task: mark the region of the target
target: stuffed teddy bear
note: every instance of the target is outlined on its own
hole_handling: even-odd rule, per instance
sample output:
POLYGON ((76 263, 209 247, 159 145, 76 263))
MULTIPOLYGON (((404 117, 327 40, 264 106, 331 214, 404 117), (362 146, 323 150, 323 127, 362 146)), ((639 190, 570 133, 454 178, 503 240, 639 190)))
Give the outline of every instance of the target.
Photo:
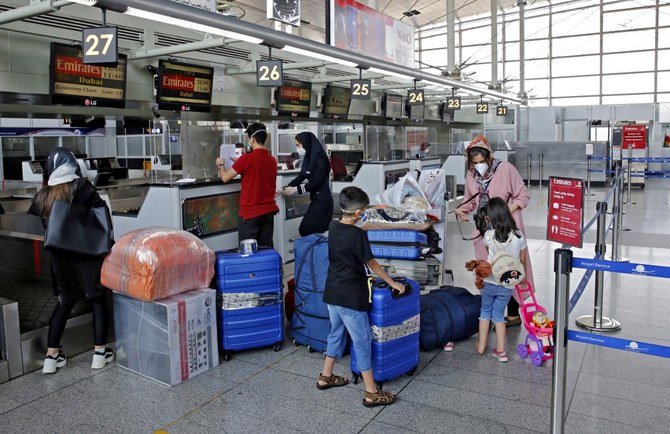
MULTIPOLYGON (((553 328, 554 324, 554 321, 550 320, 548 316, 544 313, 538 311, 533 314, 532 319, 532 325, 538 328, 544 329, 547 328, 553 328)), ((550 334, 541 337, 543 347, 543 351, 545 354, 549 354, 553 346, 553 336, 550 334)))
POLYGON ((475 286, 479 289, 483 289, 484 285, 483 279, 491 275, 492 271, 491 266, 487 261, 481 260, 472 260, 465 263, 465 268, 469 271, 474 271, 475 275, 475 286))

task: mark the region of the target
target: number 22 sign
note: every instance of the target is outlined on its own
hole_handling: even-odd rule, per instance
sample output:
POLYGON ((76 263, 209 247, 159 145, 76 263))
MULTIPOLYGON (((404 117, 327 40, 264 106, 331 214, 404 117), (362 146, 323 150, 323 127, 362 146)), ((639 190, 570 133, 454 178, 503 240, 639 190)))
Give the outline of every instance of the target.
POLYGON ((82 62, 85 64, 114 64, 118 63, 118 40, 116 27, 98 27, 94 28, 87 28, 83 29, 83 39, 82 62))
POLYGON ((265 61, 257 61, 257 70, 256 68, 257 84, 258 87, 268 87, 281 86, 283 82, 283 65, 281 60, 267 60, 265 61))

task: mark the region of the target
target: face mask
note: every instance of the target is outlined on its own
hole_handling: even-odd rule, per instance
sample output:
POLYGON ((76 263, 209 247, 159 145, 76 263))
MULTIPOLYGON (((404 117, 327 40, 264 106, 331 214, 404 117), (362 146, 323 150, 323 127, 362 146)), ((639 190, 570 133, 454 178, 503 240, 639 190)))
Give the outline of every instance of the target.
POLYGON ((305 156, 306 152, 306 151, 303 147, 299 147, 298 149, 297 147, 297 153, 299 154, 300 158, 303 158, 305 156))
POLYGON ((485 174, 489 167, 487 163, 479 163, 474 165, 474 169, 482 176, 485 174))

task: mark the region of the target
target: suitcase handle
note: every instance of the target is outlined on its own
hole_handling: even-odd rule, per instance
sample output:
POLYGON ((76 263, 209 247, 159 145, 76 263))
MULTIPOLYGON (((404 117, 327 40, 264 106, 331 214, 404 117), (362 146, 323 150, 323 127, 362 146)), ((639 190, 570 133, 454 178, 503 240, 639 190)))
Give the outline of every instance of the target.
POLYGON ((399 293, 389 287, 387 283, 382 281, 381 283, 377 285, 380 288, 388 288, 391 292, 393 299, 401 298, 410 295, 413 291, 412 285, 408 283, 406 278, 402 277, 394 277, 393 280, 400 283, 403 283, 405 287, 405 291, 403 293, 399 293))

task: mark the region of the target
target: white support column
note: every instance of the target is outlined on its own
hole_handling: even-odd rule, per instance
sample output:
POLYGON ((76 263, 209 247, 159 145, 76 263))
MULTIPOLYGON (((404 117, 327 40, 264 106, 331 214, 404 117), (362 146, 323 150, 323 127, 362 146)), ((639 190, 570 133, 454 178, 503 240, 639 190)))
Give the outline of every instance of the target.
POLYGON ((447 23, 447 70, 450 72, 454 72, 456 68, 455 53, 455 17, 456 13, 455 8, 455 0, 446 0, 447 8, 447 17, 446 15, 447 23))
POLYGON ((519 90, 520 88, 519 95, 521 98, 526 99, 525 82, 525 1, 518 1, 519 11, 519 90))
POLYGON ((498 4, 497 0, 491 0, 490 5, 491 3, 491 81, 490 85, 494 90, 497 86, 498 82, 498 9, 498 4))

